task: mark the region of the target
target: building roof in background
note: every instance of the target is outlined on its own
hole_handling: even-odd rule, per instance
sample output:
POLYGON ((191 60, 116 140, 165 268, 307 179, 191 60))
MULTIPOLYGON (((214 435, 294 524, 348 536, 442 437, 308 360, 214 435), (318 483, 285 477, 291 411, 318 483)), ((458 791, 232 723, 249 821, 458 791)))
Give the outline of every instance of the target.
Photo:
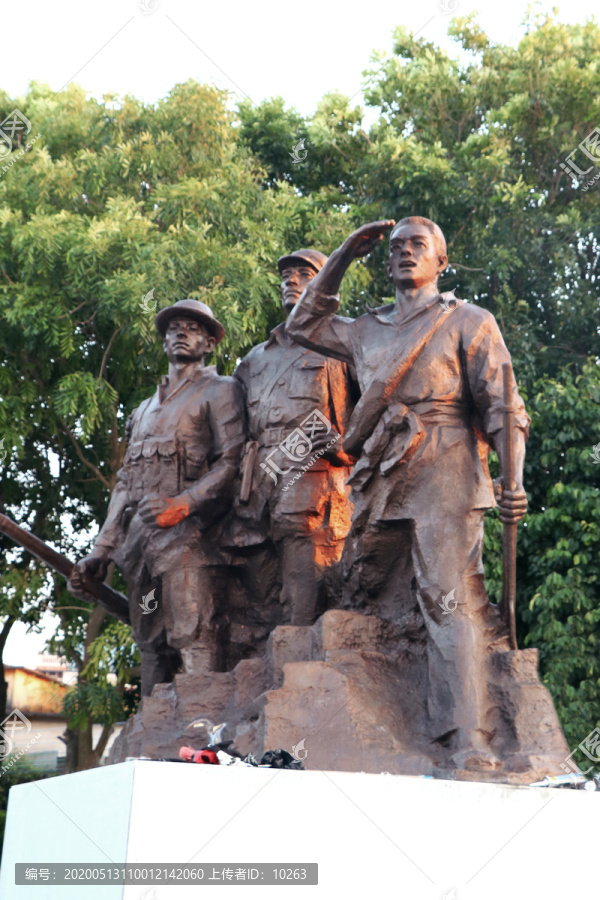
POLYGON ((48 675, 43 672, 39 671, 23 666, 13 666, 4 664, 4 669, 5 673, 12 671, 21 671, 27 673, 27 674, 58 685, 63 688, 66 687, 63 683, 61 677, 48 675))

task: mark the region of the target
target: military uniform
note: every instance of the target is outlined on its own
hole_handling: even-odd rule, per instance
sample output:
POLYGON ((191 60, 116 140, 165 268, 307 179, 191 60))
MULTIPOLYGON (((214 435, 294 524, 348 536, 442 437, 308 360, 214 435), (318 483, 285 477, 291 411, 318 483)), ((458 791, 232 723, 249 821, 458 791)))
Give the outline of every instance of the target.
POLYGON ((252 349, 233 374, 244 389, 250 439, 259 443, 258 456, 254 469, 252 491, 247 505, 236 504, 237 546, 257 546, 271 538, 277 547, 281 567, 282 589, 281 602, 290 606, 292 624, 311 624, 325 605, 325 577, 329 569, 339 561, 350 523, 349 490, 345 483, 350 471, 348 458, 343 454, 337 434, 344 434, 353 403, 352 384, 349 366, 303 348, 289 338, 284 323, 272 330, 268 340, 252 349), (312 453, 309 442, 300 448, 301 435, 309 435, 319 449, 312 453))
POLYGON ((156 392, 131 414, 127 426, 128 447, 110 504, 107 518, 95 544, 120 566, 128 582, 133 635, 142 650, 143 689, 158 681, 170 681, 169 665, 175 665, 174 651, 194 646, 205 646, 215 653, 218 612, 217 565, 225 561, 219 550, 218 522, 232 502, 234 482, 245 437, 245 416, 241 389, 235 379, 219 376, 214 366, 197 365, 193 377, 184 381, 169 395, 167 375, 156 392), (184 492, 190 498, 190 515, 171 528, 145 524, 137 512, 138 503, 152 491, 171 498, 184 492), (142 609, 139 602, 153 590, 155 594, 142 609), (156 601, 159 607, 150 612, 156 601))
MULTIPOLYGON (((476 678, 482 659, 495 640, 505 640, 496 609, 489 604, 485 590, 482 560, 484 510, 496 505, 487 465, 488 437, 501 430, 503 409, 502 364, 511 360, 493 315, 466 302, 447 313, 437 298, 401 320, 395 305, 378 308, 355 320, 335 315, 339 298, 321 293, 311 282, 292 313, 287 328, 294 339, 356 367, 362 395, 346 436, 345 449, 362 453, 351 478, 354 516, 344 560, 346 605, 406 623, 415 601, 426 628, 430 682, 438 687, 429 697, 429 711, 441 737, 457 728, 479 729, 487 702, 483 688, 476 678), (405 374, 395 381, 393 372, 403 365, 405 374), (453 598, 448 612, 444 612, 443 597, 453 598)), ((529 420, 513 378, 513 398, 517 427, 527 433, 529 420)))

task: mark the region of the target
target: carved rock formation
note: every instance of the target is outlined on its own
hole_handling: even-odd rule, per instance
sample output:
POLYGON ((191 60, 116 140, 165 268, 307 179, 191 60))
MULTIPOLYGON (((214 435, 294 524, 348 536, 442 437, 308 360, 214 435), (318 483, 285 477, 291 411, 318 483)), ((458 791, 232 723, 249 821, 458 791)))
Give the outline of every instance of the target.
POLYGON ((410 633, 383 619, 343 610, 327 611, 313 627, 279 626, 271 633, 263 658, 241 660, 232 672, 176 675, 173 684, 156 686, 151 696, 143 699, 138 713, 128 721, 112 748, 110 762, 122 762, 127 756, 176 757, 182 744, 204 745, 208 736, 201 730, 185 731, 193 720, 203 716, 217 723, 228 722, 223 739, 232 739, 237 750, 260 757, 265 749, 296 748, 307 769, 421 775, 466 780, 529 784, 547 775, 562 774, 561 766, 569 752, 549 694, 537 676, 537 650, 490 651, 487 666, 491 702, 486 721, 493 751, 503 764, 501 770, 472 769, 456 772, 449 767, 449 750, 431 740, 427 711, 428 682, 422 635, 410 633))

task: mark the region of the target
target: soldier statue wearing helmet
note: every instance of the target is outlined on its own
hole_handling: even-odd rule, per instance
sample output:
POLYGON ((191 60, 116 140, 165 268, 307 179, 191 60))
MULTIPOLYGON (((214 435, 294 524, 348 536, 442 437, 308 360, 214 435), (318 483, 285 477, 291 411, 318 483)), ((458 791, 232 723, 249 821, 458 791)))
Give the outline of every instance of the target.
POLYGON ((218 376, 215 366, 205 366, 205 358, 224 336, 224 329, 206 304, 188 298, 160 311, 155 320, 170 366, 156 392, 131 413, 126 427, 127 450, 110 503, 107 517, 90 554, 76 565, 70 582, 77 591, 82 575, 103 580, 110 559, 119 565, 127 581, 133 635, 140 647, 142 662, 142 694, 149 695, 155 683, 169 682, 182 663, 186 672, 209 671, 220 669, 219 619, 221 612, 218 533, 219 523, 231 504, 234 483, 245 438, 245 418, 241 388, 233 378, 218 376))

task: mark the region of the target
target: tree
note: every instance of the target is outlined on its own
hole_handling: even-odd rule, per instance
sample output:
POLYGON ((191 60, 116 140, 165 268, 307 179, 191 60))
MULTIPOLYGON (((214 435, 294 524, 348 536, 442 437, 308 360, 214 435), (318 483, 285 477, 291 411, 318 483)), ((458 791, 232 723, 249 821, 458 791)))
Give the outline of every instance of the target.
MULTIPOLYGON (((225 325, 226 337, 214 355, 221 371, 231 372, 239 358, 284 316, 278 302, 277 256, 332 227, 341 219, 323 203, 300 202, 287 184, 264 191, 264 174, 243 145, 239 145, 223 92, 188 81, 155 107, 108 95, 99 103, 74 86, 59 95, 36 83, 18 105, 42 137, 0 177, 0 386, 0 437, 7 452, 2 481, 1 507, 72 558, 82 555, 105 516, 108 499, 124 455, 124 421, 166 370, 166 359, 152 322, 157 309, 189 295, 207 302, 225 325)), ((104 672, 90 666, 90 655, 99 640, 107 639, 112 625, 103 610, 72 599, 60 578, 54 578, 49 605, 62 619, 55 646, 77 664, 80 683, 67 704, 72 726, 67 741, 80 769, 96 763, 100 748, 91 747, 91 722, 98 715, 106 728, 101 742, 105 743, 119 706, 104 672)), ((7 562, 4 573, 6 588, 30 571, 30 562, 7 562)), ((10 112, 18 103, 0 95, 0 111, 10 112)))
POLYGON ((37 562, 25 559, 22 555, 12 553, 13 561, 10 569, 4 572, 0 588, 0 711, 3 719, 7 709, 7 687, 2 656, 9 635, 14 623, 20 620, 35 631, 47 606, 47 600, 43 599, 48 592, 47 587, 48 577, 37 562))
MULTIPOLYGON (((365 99, 380 116, 366 136, 359 115, 352 120, 347 98, 337 97, 328 119, 329 144, 309 137, 322 126, 322 108, 302 126, 280 101, 241 110, 242 135, 274 178, 285 178, 303 197, 328 195, 349 212, 347 230, 369 220, 420 214, 437 221, 447 235, 450 264, 439 285, 490 310, 498 318, 533 419, 525 473, 531 511, 519 534, 517 627, 520 644, 540 647, 541 672, 552 693, 569 741, 579 743, 600 719, 597 656, 600 567, 596 543, 598 478, 589 453, 599 441, 597 375, 600 356, 599 243, 600 189, 585 191, 559 165, 597 125, 600 118, 600 73, 596 62, 600 45, 600 30, 594 22, 564 26, 551 16, 531 14, 517 47, 493 44, 474 20, 455 18, 449 31, 468 55, 465 64, 422 37, 416 39, 401 27, 394 31, 393 55, 375 61, 365 99), (308 155, 302 166, 291 165, 285 154, 293 129, 307 138, 308 155), (269 110, 276 112, 279 138, 266 157, 260 126, 269 110)), ((362 280, 342 287, 344 307, 354 316, 391 294, 384 267, 384 246, 369 259, 354 265, 362 280)), ((501 595, 501 527, 495 511, 486 516, 485 575, 492 600, 501 595)))
POLYGON ((107 746, 115 722, 134 712, 139 701, 140 662, 139 653, 131 635, 131 629, 119 621, 109 620, 101 632, 95 626, 100 619, 99 607, 95 608, 90 617, 85 638, 83 656, 78 647, 70 646, 69 635, 65 634, 62 641, 58 638, 52 640, 52 649, 76 658, 79 671, 78 683, 65 695, 64 710, 68 720, 67 745, 72 735, 78 734, 77 747, 77 759, 69 760, 65 771, 81 770, 98 766, 107 746), (93 747, 92 728, 94 723, 101 723, 103 727, 97 743, 93 747), (85 740, 80 739, 83 733, 85 740))
POLYGON ((563 369, 556 379, 537 381, 531 400, 533 438, 528 465, 532 487, 531 511, 521 540, 523 559, 529 560, 522 579, 523 619, 529 625, 528 644, 540 647, 542 672, 558 706, 569 744, 576 747, 600 721, 600 607, 598 594, 600 549, 599 465, 597 444, 600 401, 600 370, 595 363, 588 363, 577 376, 572 369, 563 369))
MULTIPOLYGON (((468 59, 459 62, 430 42, 396 28, 392 56, 378 61, 365 97, 380 118, 367 132, 360 109, 340 94, 326 94, 313 115, 304 118, 278 98, 229 113, 224 93, 188 81, 154 107, 108 94, 100 104, 73 86, 59 96, 37 83, 18 104, 42 138, 0 178, 0 438, 9 452, 0 501, 18 519, 75 557, 102 521, 122 457, 124 420, 165 370, 165 359, 153 329, 153 310, 188 295, 208 302, 227 329, 214 360, 224 374, 283 317, 278 302, 277 256, 308 245, 330 253, 358 223, 419 213, 439 222, 448 237, 450 265, 440 285, 492 311, 499 321, 533 418, 526 476, 532 503, 519 543, 518 633, 521 642, 539 645, 542 670, 570 739, 581 740, 600 717, 595 663, 599 572, 595 527, 598 493, 596 470, 586 457, 598 441, 596 377, 600 346, 598 215, 600 187, 586 192, 559 165, 598 123, 600 29, 592 22, 567 27, 550 16, 531 16, 517 47, 493 45, 474 20, 455 18, 450 29, 468 59), (306 158, 292 152, 303 139, 306 158)), ((49 604, 62 615, 60 640, 90 680, 106 678, 103 669, 88 668, 90 648, 108 637, 108 618, 81 609, 56 579, 49 604)), ((353 316, 390 298, 384 247, 353 265, 343 286, 342 307, 353 316)), ((500 586, 499 523, 491 512, 486 537, 486 571, 491 597, 498 599, 500 586)), ((87 761, 93 754, 81 719, 102 713, 107 728, 114 708, 97 701, 81 692, 76 715, 87 761)), ((0 94, 0 112, 9 113, 17 103, 0 94)))

